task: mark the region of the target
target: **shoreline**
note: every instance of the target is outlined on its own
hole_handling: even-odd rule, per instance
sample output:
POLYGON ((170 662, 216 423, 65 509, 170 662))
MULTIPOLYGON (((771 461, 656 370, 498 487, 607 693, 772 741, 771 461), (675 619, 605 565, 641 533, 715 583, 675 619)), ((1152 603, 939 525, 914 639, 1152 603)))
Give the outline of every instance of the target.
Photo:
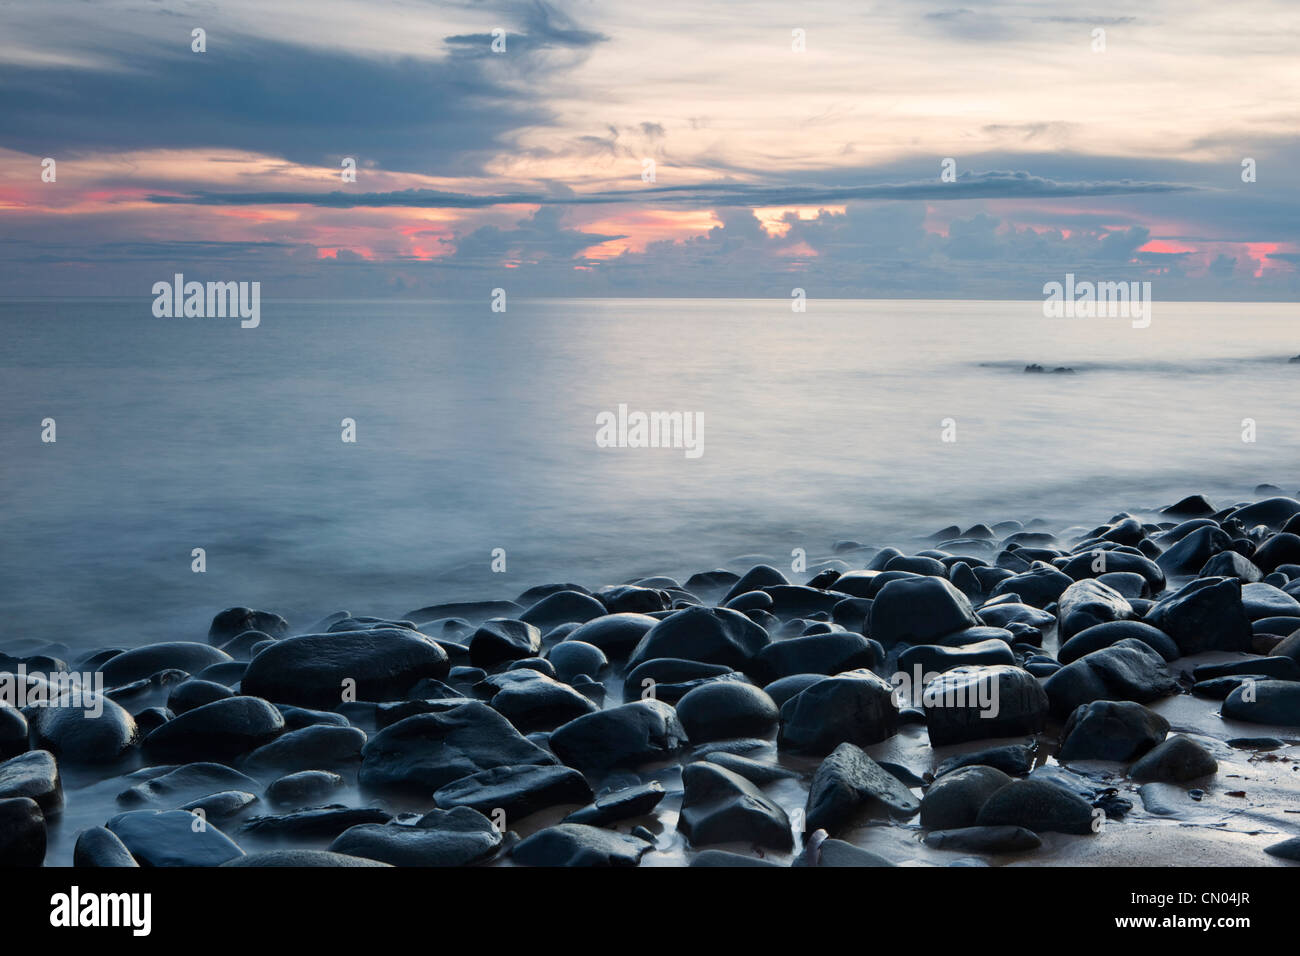
POLYGON ((1267 851, 1300 833, 1286 807, 1300 790, 1291 769, 1300 749, 1300 583, 1300 500, 1278 495, 1224 510, 1189 496, 1155 523, 1124 515, 1065 540, 1035 524, 950 527, 909 553, 844 540, 800 571, 757 564, 742 575, 722 569, 592 589, 564 583, 532 586, 515 600, 426 605, 394 620, 336 614, 298 631, 272 611, 227 608, 205 635, 64 660, 24 640, 0 644, 0 670, 93 673, 104 682, 98 717, 61 705, 0 709, 0 864, 86 864, 355 863, 361 859, 405 865, 1156 865, 1196 862, 1265 866, 1295 861, 1295 849, 1267 851), (980 690, 980 695, 899 709, 895 676, 927 673, 937 688, 980 690))

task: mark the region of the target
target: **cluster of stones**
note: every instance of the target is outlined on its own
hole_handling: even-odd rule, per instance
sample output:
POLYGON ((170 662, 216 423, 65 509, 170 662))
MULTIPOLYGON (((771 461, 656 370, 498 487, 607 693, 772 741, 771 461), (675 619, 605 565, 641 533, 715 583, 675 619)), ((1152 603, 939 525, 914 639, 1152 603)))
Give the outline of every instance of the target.
MULTIPOLYGON (((592 591, 570 582, 533 587, 514 600, 432 605, 391 620, 338 612, 300 634, 276 613, 237 607, 216 615, 206 640, 99 649, 70 668, 56 645, 6 647, 0 671, 47 698, 21 709, 0 704, 0 865, 41 865, 49 826, 64 805, 60 766, 95 767, 123 782, 114 813, 76 839, 75 865, 467 865, 502 860, 524 865, 633 865, 663 844, 665 820, 686 841, 692 865, 769 865, 784 853, 798 865, 889 865, 898 862, 839 838, 867 819, 921 828, 927 846, 978 855, 1032 853, 1046 832, 1090 837, 1102 819, 1122 819, 1133 803, 1068 767, 1083 761, 1110 762, 1132 783, 1209 784, 1219 768, 1207 740, 1177 733, 1147 704, 1177 693, 1220 701, 1223 722, 1300 728, 1300 501, 1280 496, 1219 510, 1197 495, 1166 509, 1156 522, 1121 513, 1097 528, 1052 532, 1018 523, 946 529, 914 554, 842 542, 798 584, 770 565, 633 581, 592 591), (902 732, 923 727, 932 748, 989 740, 989 745, 915 771, 866 752, 902 732), (69 706, 39 675, 71 671, 101 672, 106 689, 94 708, 69 706), (794 780, 808 795, 798 813, 772 796, 772 786, 794 780), (926 674, 919 702, 901 698, 890 674, 926 674), (1229 658, 1179 671, 1180 658, 1225 651, 1229 658)), ((1300 858, 1300 839, 1269 848, 1285 859, 1300 858)))

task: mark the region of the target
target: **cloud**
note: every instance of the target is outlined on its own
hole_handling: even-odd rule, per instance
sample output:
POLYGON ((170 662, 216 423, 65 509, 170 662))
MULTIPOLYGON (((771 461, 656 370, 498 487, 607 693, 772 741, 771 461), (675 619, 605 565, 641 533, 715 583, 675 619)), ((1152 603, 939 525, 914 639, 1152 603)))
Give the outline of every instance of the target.
POLYGON ((819 205, 871 200, 912 200, 945 201, 988 199, 1092 197, 1189 191, 1201 188, 1190 184, 1128 181, 1094 182, 1056 182, 1018 170, 960 174, 954 182, 944 183, 938 179, 906 183, 847 185, 768 185, 741 183, 702 183, 558 196, 552 193, 526 192, 478 195, 423 189, 415 189, 381 193, 352 193, 337 191, 326 193, 294 192, 223 193, 202 191, 179 195, 151 195, 150 203, 225 206, 256 205, 306 205, 339 208, 395 206, 399 207, 476 209, 502 205, 592 205, 629 203, 702 207, 819 205))

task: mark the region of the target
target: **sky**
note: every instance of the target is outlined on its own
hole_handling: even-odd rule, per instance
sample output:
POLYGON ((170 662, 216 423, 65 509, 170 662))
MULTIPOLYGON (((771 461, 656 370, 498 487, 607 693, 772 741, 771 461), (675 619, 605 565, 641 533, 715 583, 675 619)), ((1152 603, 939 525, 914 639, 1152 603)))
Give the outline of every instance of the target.
POLYGON ((727 0, 564 0, 504 3, 406 0, 0 1, 0 296, 145 295, 157 280, 261 281, 264 298, 488 298, 495 287, 523 296, 791 296, 1033 299, 1067 273, 1096 281, 1151 281, 1153 299, 1300 300, 1300 6, 1289 0, 1179 0, 1086 4, 727 0))

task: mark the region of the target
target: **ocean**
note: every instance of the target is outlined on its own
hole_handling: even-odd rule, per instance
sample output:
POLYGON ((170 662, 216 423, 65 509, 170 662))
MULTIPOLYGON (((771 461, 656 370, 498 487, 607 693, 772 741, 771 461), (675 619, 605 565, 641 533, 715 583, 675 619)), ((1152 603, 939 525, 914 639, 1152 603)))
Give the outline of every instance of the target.
POLYGON ((390 617, 441 600, 512 598, 534 584, 570 580, 593 588, 657 573, 679 577, 716 566, 748 567, 759 555, 788 566, 794 548, 825 557, 836 540, 905 544, 944 526, 1038 517, 1057 527, 1098 524, 1119 510, 1150 511, 1192 492, 1222 505, 1250 497, 1256 484, 1271 481, 1294 495, 1300 419, 1287 404, 1300 374, 1294 304, 1156 303, 1147 329, 1121 318, 1047 319, 1041 302, 810 300, 804 314, 777 300, 512 300, 503 314, 483 302, 262 300, 260 326, 245 330, 236 319, 156 318, 144 293, 135 299, 3 300, 0 363, 0 569, 11 636, 61 642, 75 648, 203 639, 214 612, 238 604, 279 611, 299 630, 336 609, 390 617), (604 447, 596 442, 600 416, 617 415, 621 405, 634 412, 679 412, 700 424, 698 457, 679 447, 604 447), (205 571, 194 571, 194 549, 204 549, 205 571), (354 421, 355 442, 343 441, 346 418, 354 421))

